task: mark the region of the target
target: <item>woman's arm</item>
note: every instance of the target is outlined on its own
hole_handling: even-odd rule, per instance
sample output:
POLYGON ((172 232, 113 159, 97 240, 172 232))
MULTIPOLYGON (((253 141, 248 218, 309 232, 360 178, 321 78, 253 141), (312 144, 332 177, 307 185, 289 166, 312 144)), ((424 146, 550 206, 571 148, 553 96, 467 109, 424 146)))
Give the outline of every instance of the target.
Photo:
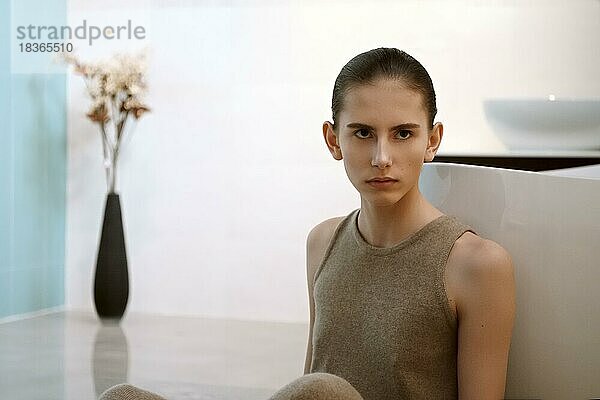
POLYGON ((309 330, 307 347, 304 368, 304 374, 308 374, 310 370, 312 358, 312 336, 314 321, 314 310, 313 287, 313 282, 317 267, 316 256, 316 252, 320 239, 322 226, 318 225, 310 231, 310 232, 307 238, 306 251, 306 258, 307 262, 306 269, 309 306, 309 330))
POLYGON ((457 361, 459 396, 459 400, 498 400, 504 398, 508 357, 515 313, 515 286, 513 265, 509 254, 498 244, 490 240, 479 238, 461 249, 463 263, 459 275, 460 288, 457 295, 458 339, 458 357, 457 361))
POLYGON ((313 294, 314 286, 313 284, 315 275, 319 266, 321 263, 328 246, 337 227, 344 217, 342 216, 328 219, 315 226, 308 234, 306 248, 306 255, 307 265, 306 265, 310 320, 309 321, 309 334, 304 369, 304 374, 309 374, 312 360, 312 335, 315 316, 315 308, 313 294))

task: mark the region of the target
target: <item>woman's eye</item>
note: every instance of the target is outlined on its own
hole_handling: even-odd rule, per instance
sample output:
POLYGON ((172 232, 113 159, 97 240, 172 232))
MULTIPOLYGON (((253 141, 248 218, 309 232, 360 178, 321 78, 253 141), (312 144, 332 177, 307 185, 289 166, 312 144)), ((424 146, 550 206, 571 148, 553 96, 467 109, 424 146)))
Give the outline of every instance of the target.
POLYGON ((403 139, 407 139, 411 134, 412 136, 412 131, 408 130, 402 130, 398 131, 398 133, 399 137, 403 132, 405 134, 401 136, 403 139))
POLYGON ((363 133, 367 135, 369 134, 368 130, 364 129, 360 129, 358 130, 354 133, 354 134, 359 137, 363 138, 366 136, 361 136, 361 133, 363 133))

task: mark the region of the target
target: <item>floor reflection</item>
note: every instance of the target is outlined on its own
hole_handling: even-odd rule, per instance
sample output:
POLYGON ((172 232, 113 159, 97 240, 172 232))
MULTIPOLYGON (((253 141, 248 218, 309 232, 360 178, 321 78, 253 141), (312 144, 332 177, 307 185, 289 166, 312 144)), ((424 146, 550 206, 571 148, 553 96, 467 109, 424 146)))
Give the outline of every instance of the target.
POLYGON ((161 395, 170 400, 265 400, 281 387, 302 375, 307 336, 307 324, 299 324, 241 321, 185 317, 173 317, 130 313, 118 324, 102 324, 95 313, 68 311, 18 321, 0 324, 0 400, 66 400, 95 399, 108 388, 116 384, 126 382, 161 395))
POLYGON ((94 385, 94 390, 97 397, 110 387, 120 383, 128 382, 129 358, 129 352, 127 338, 118 321, 113 321, 110 320, 101 322, 96 332, 93 349, 92 362, 92 370, 94 385))

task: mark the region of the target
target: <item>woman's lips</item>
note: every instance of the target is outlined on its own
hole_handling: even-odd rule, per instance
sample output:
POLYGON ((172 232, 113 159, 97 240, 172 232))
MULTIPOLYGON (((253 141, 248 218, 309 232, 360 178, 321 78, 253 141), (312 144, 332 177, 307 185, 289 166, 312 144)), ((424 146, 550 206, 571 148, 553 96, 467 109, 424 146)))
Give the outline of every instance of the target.
POLYGON ((381 189, 390 187, 398 181, 394 180, 386 180, 382 181, 376 180, 367 181, 367 183, 371 186, 375 188, 381 189))

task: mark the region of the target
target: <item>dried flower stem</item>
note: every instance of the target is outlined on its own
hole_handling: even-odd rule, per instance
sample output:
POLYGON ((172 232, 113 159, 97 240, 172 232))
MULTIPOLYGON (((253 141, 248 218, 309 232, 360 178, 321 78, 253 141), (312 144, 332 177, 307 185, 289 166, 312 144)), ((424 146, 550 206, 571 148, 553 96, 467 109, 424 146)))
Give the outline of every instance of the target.
POLYGON ((99 123, 102 136, 104 163, 108 192, 115 193, 117 163, 123 138, 131 115, 136 120, 150 109, 140 100, 147 87, 144 78, 144 71, 143 54, 136 57, 121 55, 116 55, 108 62, 85 64, 81 62, 72 54, 63 54, 63 59, 68 63, 74 65, 76 72, 83 75, 88 93, 93 101, 91 108, 87 116, 94 122, 99 123))

